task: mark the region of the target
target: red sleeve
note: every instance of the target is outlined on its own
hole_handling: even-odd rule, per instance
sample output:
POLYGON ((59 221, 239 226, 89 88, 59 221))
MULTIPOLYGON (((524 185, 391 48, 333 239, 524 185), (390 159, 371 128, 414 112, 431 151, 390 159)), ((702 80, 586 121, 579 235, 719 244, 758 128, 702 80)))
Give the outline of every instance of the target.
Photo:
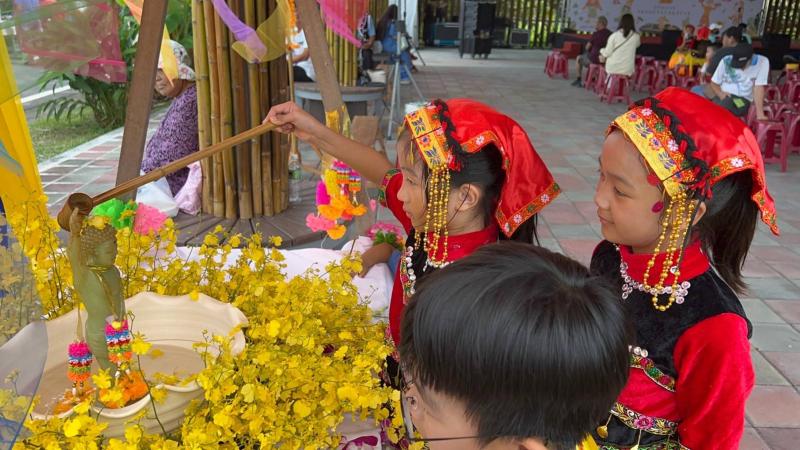
POLYGON ((411 227, 411 222, 404 210, 402 202, 398 199, 397 194, 403 182, 403 174, 397 169, 390 169, 386 174, 382 183, 380 191, 380 200, 381 204, 389 209, 401 224, 405 230, 406 234, 410 233, 411 227))
POLYGON ((746 401, 754 385, 755 378, 747 335, 747 324, 743 318, 733 313, 725 313, 704 320, 687 330, 679 339, 674 350, 674 361, 678 377, 675 390, 678 409, 682 419, 678 428, 681 444, 691 449, 738 449, 744 426, 746 401))

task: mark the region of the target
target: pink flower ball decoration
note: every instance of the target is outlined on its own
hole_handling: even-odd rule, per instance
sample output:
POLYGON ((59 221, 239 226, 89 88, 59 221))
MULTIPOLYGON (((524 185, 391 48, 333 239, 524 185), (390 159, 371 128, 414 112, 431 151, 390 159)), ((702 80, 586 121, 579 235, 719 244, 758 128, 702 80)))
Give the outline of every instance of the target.
POLYGON ((315 232, 322 231, 327 231, 335 227, 336 223, 333 221, 320 216, 318 216, 312 213, 309 213, 306 218, 306 224, 308 228, 315 232))
POLYGON ((316 194, 316 205, 328 205, 331 200, 324 182, 320 181, 317 185, 316 194))
POLYGON ((163 226, 167 218, 167 216, 157 209, 153 207, 140 203, 137 208, 134 223, 134 232, 144 235, 159 231, 163 226))

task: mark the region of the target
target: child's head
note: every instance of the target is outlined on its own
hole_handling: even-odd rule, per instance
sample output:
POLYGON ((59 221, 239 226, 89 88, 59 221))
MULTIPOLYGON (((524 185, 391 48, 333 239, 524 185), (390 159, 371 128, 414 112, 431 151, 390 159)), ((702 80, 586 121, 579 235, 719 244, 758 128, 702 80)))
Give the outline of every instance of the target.
POLYGON ((690 36, 694 36, 695 29, 694 25, 690 24, 686 24, 684 27, 684 35, 690 37, 690 36))
POLYGON ((535 241, 536 214, 558 194, 559 190, 547 168, 531 144, 524 130, 510 118, 483 104, 467 99, 454 99, 446 102, 437 100, 407 115, 404 129, 397 141, 398 161, 404 176, 404 183, 398 195, 416 230, 444 234, 459 234, 484 228, 495 222, 507 238, 529 242, 535 241))
POLYGON ((706 61, 711 61, 717 49, 718 49, 722 46, 721 45, 717 43, 712 43, 707 46, 705 52, 705 57, 706 61))
POLYGON ((415 427, 432 449, 541 449, 543 442, 549 441, 548 448, 572 448, 605 417, 627 379, 629 329, 617 293, 575 261, 542 248, 519 243, 505 242, 483 247, 470 256, 432 274, 422 282, 404 312, 400 357, 407 385, 403 394, 404 412, 408 412, 415 427))
POLYGON ((764 220, 777 235, 774 204, 767 190, 760 150, 752 134, 742 122, 726 111, 701 97, 679 89, 667 89, 654 97, 641 101, 615 120, 605 141, 600 158, 600 178, 597 185, 595 199, 604 237, 614 243, 629 246, 634 253, 663 253, 680 252, 686 242, 686 236, 697 239, 724 280, 738 292, 745 288, 740 271, 754 235, 759 209, 764 220))

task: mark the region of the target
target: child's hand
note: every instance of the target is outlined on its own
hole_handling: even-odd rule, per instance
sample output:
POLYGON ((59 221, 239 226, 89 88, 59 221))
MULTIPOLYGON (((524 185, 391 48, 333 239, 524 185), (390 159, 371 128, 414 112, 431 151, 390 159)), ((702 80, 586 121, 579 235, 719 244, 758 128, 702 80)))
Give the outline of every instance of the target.
POLYGON ((394 247, 387 243, 379 243, 369 249, 362 254, 362 271, 358 274, 361 278, 365 277, 371 268, 378 263, 384 263, 388 262, 394 250, 394 247))

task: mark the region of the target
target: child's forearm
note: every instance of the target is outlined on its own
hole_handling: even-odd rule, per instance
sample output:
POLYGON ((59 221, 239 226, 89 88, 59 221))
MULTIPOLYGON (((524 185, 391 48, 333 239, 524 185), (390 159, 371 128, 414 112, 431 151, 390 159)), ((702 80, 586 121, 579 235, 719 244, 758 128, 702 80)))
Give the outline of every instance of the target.
POLYGON ((388 262, 392 253, 395 249, 393 246, 386 242, 382 242, 374 245, 362 254, 362 265, 366 269, 375 265, 375 264, 388 262))

